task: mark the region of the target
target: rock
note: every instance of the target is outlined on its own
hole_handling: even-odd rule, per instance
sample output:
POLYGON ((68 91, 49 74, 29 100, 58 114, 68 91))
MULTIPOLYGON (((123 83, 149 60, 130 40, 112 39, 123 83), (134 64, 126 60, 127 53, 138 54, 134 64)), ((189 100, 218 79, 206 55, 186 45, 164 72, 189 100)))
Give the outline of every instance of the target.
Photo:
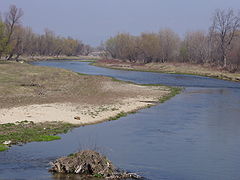
POLYGON ((80 117, 79 116, 75 116, 74 119, 76 120, 80 120, 80 117))
POLYGON ((9 140, 10 141, 5 141, 4 140, 3 145, 9 145, 13 142, 9 140))
POLYGON ((240 81, 240 77, 236 77, 235 79, 236 81, 240 81))
POLYGON ((51 163, 52 167, 49 171, 53 172, 54 173, 77 174, 84 176, 97 177, 99 177, 107 179, 122 179, 131 178, 138 179, 142 178, 138 175, 134 173, 121 172, 115 168, 111 161, 110 161, 104 156, 97 152, 90 150, 86 150, 73 154, 71 154, 67 157, 62 157, 51 163))

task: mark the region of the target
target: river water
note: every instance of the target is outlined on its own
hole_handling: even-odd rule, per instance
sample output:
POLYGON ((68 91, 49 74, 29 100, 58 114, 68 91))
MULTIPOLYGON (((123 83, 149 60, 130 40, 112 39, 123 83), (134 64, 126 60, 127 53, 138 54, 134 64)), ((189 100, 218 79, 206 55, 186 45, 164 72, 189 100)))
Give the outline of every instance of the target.
POLYGON ((43 180, 62 179, 66 179, 68 177, 56 178, 46 170, 50 167, 48 163, 60 156, 64 156, 85 148, 95 148, 106 155, 118 166, 122 168, 133 172, 137 172, 148 179, 155 180, 167 179, 172 180, 240 180, 240 105, 240 83, 226 81, 197 76, 165 74, 145 72, 114 70, 92 66, 85 62, 62 61, 64 62, 49 61, 33 63, 36 65, 57 67, 69 69, 74 71, 88 74, 110 76, 122 80, 145 84, 162 84, 174 86, 181 86, 185 87, 182 93, 178 95, 166 102, 150 108, 141 110, 135 114, 131 114, 116 121, 105 122, 97 125, 90 125, 73 129, 70 133, 61 135, 62 139, 57 141, 47 142, 34 142, 26 144, 22 146, 15 146, 5 152, 0 152, 0 180, 5 179, 39 179, 43 180))

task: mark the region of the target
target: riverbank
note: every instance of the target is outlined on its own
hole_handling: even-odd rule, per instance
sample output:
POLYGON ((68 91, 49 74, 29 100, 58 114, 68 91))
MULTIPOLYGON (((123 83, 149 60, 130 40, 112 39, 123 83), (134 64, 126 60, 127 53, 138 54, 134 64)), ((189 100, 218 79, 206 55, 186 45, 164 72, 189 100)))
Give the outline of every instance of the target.
POLYGON ((71 129, 77 126, 68 123, 58 122, 53 122, 35 123, 31 121, 25 121, 27 120, 19 122, 14 123, 0 124, 0 151, 4 151, 6 150, 12 145, 20 144, 35 141, 50 141, 62 139, 56 134, 66 133, 71 129))
POLYGON ((185 63, 149 63, 145 64, 133 63, 125 62, 118 60, 99 60, 92 64, 94 65, 109 68, 115 69, 119 69, 137 71, 157 72, 162 73, 183 74, 193 75, 197 75, 209 77, 216 78, 224 80, 228 80, 238 82, 240 82, 240 73, 230 73, 222 69, 218 68, 214 68, 209 65, 201 65, 185 63))
MULTIPOLYGON (((39 61, 54 60, 70 60, 75 61, 73 60, 80 61, 86 61, 93 62, 97 60, 100 60, 101 58, 97 56, 20 56, 18 59, 18 61, 29 62, 39 61)), ((0 63, 3 62, 16 61, 13 59, 14 60, 10 60, 0 59, 0 63)))
MULTIPOLYGON (((33 66, 25 63, 9 62, 0 62, 0 124, 4 125, 11 123, 11 126, 17 126, 19 122, 31 122, 35 124, 54 122, 68 123, 74 126, 78 126, 97 123, 104 121, 116 119, 127 114, 149 106, 155 105, 156 103, 160 102, 177 93, 176 88, 172 88, 163 86, 143 86, 114 80, 109 77, 85 75, 58 68, 43 67, 33 66)), ((1 138, 3 134, 0 134, 0 145, 7 141, 12 141, 12 139, 1 138)), ((5 130, 5 137, 13 132, 5 130)), ((20 137, 17 143, 22 142, 20 137)))

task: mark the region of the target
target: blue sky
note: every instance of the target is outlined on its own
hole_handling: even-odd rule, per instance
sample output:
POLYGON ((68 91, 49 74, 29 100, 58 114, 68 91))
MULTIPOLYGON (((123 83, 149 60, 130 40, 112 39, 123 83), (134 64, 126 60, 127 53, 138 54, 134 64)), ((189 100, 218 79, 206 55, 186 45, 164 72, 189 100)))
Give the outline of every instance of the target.
POLYGON ((94 46, 119 32, 129 32, 132 34, 137 35, 143 32, 156 32, 163 28, 170 28, 182 36, 188 31, 201 30, 207 31, 211 23, 211 18, 214 11, 219 8, 222 9, 232 8, 236 10, 240 8, 240 0, 0 0, 0 11, 2 14, 7 11, 10 5, 14 4, 18 7, 23 9, 24 13, 23 22, 24 25, 32 27, 33 31, 39 33, 43 33, 45 28, 52 30, 58 35, 69 36, 80 39, 84 42, 94 46))

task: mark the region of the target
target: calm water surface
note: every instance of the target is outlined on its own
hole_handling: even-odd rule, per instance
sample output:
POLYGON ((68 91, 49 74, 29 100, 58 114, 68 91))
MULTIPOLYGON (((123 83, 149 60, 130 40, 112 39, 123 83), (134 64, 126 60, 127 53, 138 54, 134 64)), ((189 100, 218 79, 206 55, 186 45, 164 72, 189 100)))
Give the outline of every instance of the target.
POLYGON ((131 114, 116 121, 107 122, 95 125, 91 125, 74 129, 70 133, 62 135, 62 139, 58 141, 48 142, 35 142, 20 146, 14 146, 8 151, 0 153, 0 179, 59 179, 51 175, 47 170, 49 166, 48 162, 52 161, 58 157, 63 156, 87 147, 98 147, 98 150, 107 155, 117 166, 130 171, 137 172, 148 179, 157 180, 161 179, 178 180, 239 180, 240 178, 240 104, 240 84, 231 82, 197 76, 177 75, 171 75, 155 73, 112 70, 108 69, 91 66, 87 63, 79 62, 39 62, 34 64, 39 65, 59 67, 87 74, 111 76, 122 80, 131 81, 138 83, 162 84, 187 87, 183 92, 165 103, 147 109, 141 110, 135 114, 131 114))

